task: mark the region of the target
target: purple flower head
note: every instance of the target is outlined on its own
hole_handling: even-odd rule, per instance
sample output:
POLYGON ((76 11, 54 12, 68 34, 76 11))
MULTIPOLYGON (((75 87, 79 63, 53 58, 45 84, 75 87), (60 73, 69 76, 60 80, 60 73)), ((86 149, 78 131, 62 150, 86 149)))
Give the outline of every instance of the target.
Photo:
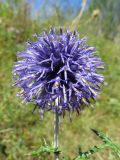
POLYGON ((18 60, 14 66, 14 70, 13 71, 15 83, 21 90, 19 94, 26 102, 32 102, 44 111, 53 110, 58 111, 56 112, 62 113, 66 110, 71 111, 77 110, 75 111, 79 112, 83 106, 89 105, 91 99, 95 100, 101 88, 101 84, 104 80, 104 76, 98 73, 97 74, 98 69, 104 69, 104 64, 96 53, 96 49, 93 47, 86 44, 86 38, 79 38, 79 34, 75 32, 71 33, 68 29, 64 34, 61 28, 59 34, 56 34, 55 30, 52 27, 49 32, 50 33, 45 33, 41 35, 37 35, 37 42, 28 42, 25 51, 17 53, 18 60), (58 99, 58 104, 56 107, 55 99, 58 99))

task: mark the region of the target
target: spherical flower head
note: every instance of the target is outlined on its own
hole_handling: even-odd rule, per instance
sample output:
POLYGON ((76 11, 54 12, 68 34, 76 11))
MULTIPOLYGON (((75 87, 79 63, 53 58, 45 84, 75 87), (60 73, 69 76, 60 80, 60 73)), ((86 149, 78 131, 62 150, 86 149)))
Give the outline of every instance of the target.
POLYGON ((21 90, 19 94, 26 102, 32 102, 44 111, 53 110, 57 112, 62 113, 66 111, 64 110, 72 111, 76 110, 78 112, 85 106, 89 106, 91 99, 95 100, 98 94, 101 89, 101 85, 104 80, 104 76, 98 73, 98 70, 104 68, 104 64, 96 53, 96 49, 93 47, 86 44, 86 38, 79 38, 79 34, 75 30, 72 34, 68 29, 64 34, 61 27, 58 35, 52 27, 48 33, 44 33, 41 35, 36 35, 38 41, 34 42, 28 42, 24 52, 18 52, 17 54, 18 60, 14 66, 13 74, 15 83, 21 90), (57 106, 55 102, 56 98, 58 101, 57 106))

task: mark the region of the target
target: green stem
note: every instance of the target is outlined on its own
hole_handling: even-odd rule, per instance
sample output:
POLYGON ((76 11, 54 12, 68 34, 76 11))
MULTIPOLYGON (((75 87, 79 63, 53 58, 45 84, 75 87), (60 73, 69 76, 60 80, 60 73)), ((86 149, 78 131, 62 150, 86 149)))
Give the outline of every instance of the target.
MULTIPOLYGON (((54 117, 54 148, 57 149, 59 145, 58 134, 59 136, 59 115, 55 110, 54 117)), ((53 159, 58 160, 59 160, 59 154, 56 152, 54 152, 54 156, 55 158, 53 159)), ((57 107, 58 105, 58 97, 55 101, 56 105, 57 107)))

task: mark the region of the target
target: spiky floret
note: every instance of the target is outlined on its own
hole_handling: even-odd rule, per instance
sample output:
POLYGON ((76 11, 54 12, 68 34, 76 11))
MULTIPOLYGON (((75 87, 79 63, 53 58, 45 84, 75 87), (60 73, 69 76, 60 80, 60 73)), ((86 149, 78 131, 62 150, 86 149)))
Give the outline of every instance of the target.
POLYGON ((62 114, 65 110, 72 111, 77 110, 78 113, 83 105, 90 105, 90 98, 95 100, 101 88, 100 85, 104 80, 104 76, 98 73, 98 69, 104 69, 104 64, 96 53, 96 49, 93 47, 86 44, 86 38, 79 38, 79 34, 76 32, 71 33, 68 29, 64 34, 61 27, 58 35, 52 27, 49 32, 50 33, 45 33, 41 35, 36 35, 38 41, 34 42, 28 42, 26 48, 24 52, 18 52, 17 54, 18 60, 14 66, 13 75, 14 73, 14 78, 15 82, 21 90, 19 94, 27 102, 34 102, 36 106, 38 106, 45 111, 48 110, 54 110, 62 114), (54 104, 56 97, 58 100, 58 106, 54 104))

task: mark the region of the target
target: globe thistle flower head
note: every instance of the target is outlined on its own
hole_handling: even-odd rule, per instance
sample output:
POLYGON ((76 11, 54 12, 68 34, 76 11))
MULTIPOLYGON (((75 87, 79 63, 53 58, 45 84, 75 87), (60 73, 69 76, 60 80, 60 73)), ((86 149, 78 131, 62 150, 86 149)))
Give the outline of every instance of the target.
POLYGON ((34 42, 28 42, 24 52, 18 52, 17 54, 18 60, 14 66, 13 72, 14 78, 15 83, 21 90, 19 94, 26 102, 32 102, 44 111, 53 110, 62 114, 65 110, 72 111, 76 110, 78 112, 81 110, 82 106, 87 106, 90 104, 90 100, 93 99, 95 100, 101 88, 100 87, 104 80, 104 76, 98 73, 98 70, 104 68, 104 64, 96 53, 96 49, 93 47, 86 44, 86 38, 80 38, 78 33, 74 31, 72 34, 68 29, 63 33, 62 29, 61 27, 58 35, 52 27, 49 32, 49 33, 45 33, 40 35, 36 35, 38 41, 34 42), (55 100, 58 99, 58 103, 56 106, 55 100))

